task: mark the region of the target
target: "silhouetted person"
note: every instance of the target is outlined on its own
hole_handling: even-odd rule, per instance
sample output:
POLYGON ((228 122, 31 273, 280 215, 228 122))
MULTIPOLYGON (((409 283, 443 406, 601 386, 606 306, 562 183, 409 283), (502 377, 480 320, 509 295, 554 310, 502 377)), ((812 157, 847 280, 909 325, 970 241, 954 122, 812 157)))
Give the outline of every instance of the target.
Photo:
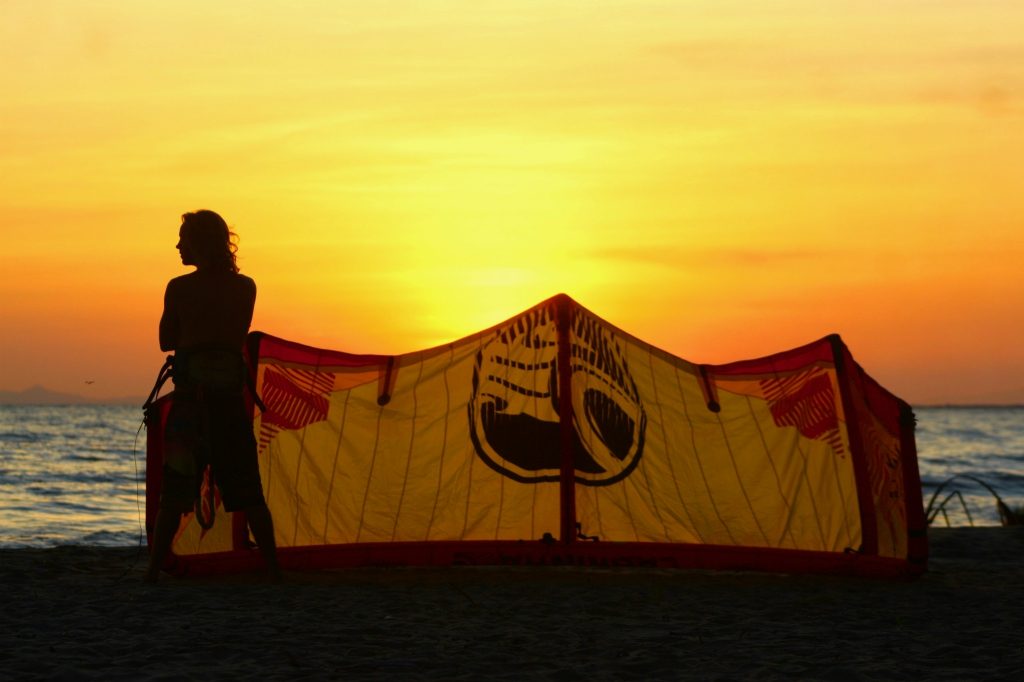
POLYGON ((208 463, 227 511, 244 511, 254 538, 266 561, 272 579, 280 580, 271 515, 264 499, 258 466, 256 441, 246 407, 247 369, 242 352, 253 314, 256 294, 256 282, 238 272, 232 233, 221 216, 212 211, 204 210, 183 214, 177 247, 183 264, 197 267, 196 271, 168 282, 159 329, 160 348, 174 353, 173 377, 175 385, 165 429, 163 483, 146 580, 155 582, 176 534, 182 515, 192 510, 199 495, 203 471, 208 463))

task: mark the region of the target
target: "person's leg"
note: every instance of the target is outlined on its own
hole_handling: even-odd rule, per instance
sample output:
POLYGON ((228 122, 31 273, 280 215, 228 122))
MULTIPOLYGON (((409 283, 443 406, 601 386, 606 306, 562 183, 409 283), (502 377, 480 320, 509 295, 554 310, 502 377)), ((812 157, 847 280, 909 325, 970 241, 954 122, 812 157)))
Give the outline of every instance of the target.
POLYGON ((245 512, 247 521, 257 545, 265 560, 270 577, 273 582, 281 582, 283 578, 277 561, 276 546, 272 517, 265 503, 246 507, 245 512))
POLYGON ((180 524, 181 512, 161 506, 157 513, 153 533, 153 542, 150 548, 150 557, 148 566, 144 576, 144 581, 152 583, 157 582, 160 570, 170 551, 171 545, 180 524))
POLYGON ((182 515, 191 511, 198 492, 195 470, 194 453, 198 439, 199 416, 194 396, 176 386, 164 430, 164 463, 162 471, 161 492, 150 545, 150 558, 144 579, 154 584, 170 551, 181 522, 182 515))
POLYGON ((210 412, 211 460, 224 505, 228 511, 242 510, 245 514, 249 528, 265 561, 272 582, 281 582, 282 576, 277 560, 273 522, 263 494, 258 459, 258 449, 251 418, 248 414, 240 394, 227 394, 207 397, 207 405, 210 412))

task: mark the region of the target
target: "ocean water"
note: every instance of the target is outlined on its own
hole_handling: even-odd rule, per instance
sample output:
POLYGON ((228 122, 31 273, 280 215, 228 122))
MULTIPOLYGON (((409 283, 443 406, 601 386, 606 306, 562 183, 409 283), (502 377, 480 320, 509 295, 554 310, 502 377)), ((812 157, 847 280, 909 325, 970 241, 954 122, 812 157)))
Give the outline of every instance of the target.
POLYGON ((43 547, 64 544, 83 544, 107 546, 135 545, 139 543, 144 512, 145 429, 139 430, 142 423, 142 409, 129 406, 4 406, 0 407, 0 546, 28 546, 43 547))
POLYGON ((918 420, 916 439, 925 506, 931 505, 934 526, 1001 525, 995 495, 1014 510, 1024 508, 1024 406, 1009 407, 919 407, 914 409, 918 420), (945 483, 944 487, 935 495, 936 489, 945 483))
MULTIPOLYGON (((0 406, 0 547, 28 546, 43 547, 65 544, 129 546, 141 543, 144 510, 145 430, 141 430, 142 410, 129 406, 0 406)), ((1024 506, 1024 407, 989 408, 935 407, 914 409, 918 419, 917 442, 925 505, 937 487, 956 475, 936 499, 936 505, 946 499, 945 512, 936 514, 934 525, 999 525, 999 519, 994 494, 970 478, 976 478, 991 487, 1010 507, 1024 506)))

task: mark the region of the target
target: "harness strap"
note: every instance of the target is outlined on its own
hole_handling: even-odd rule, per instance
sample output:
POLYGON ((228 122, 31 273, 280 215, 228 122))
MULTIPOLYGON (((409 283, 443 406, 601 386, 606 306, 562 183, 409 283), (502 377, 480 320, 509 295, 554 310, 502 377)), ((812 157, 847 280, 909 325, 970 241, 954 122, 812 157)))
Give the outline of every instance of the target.
POLYGON ((259 408, 261 413, 266 412, 266 406, 258 394, 256 389, 255 382, 252 372, 248 366, 245 367, 245 378, 246 386, 252 397, 255 405, 259 408))
POLYGON ((148 414, 151 407, 156 400, 162 387, 173 374, 174 355, 168 355, 158 374, 156 381, 147 399, 142 407, 143 411, 148 414))

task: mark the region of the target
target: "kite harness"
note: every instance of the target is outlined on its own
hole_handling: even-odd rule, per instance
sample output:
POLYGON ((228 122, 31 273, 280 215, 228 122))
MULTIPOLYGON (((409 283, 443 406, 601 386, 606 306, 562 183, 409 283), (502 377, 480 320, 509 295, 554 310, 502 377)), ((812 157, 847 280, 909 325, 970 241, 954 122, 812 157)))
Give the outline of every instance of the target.
MULTIPOLYGON (((177 356, 169 354, 159 371, 152 390, 143 406, 145 424, 149 425, 160 418, 160 412, 154 409, 159 394, 168 379, 174 380, 175 388, 169 396, 181 391, 181 398, 201 407, 207 392, 246 389, 257 407, 264 413, 266 407, 256 391, 253 375, 242 353, 213 348, 179 351, 177 356)), ((196 496, 194 509, 197 522, 205 530, 210 530, 215 520, 215 482, 208 451, 211 425, 204 410, 198 409, 198 423, 193 424, 190 468, 195 477, 196 496)))

